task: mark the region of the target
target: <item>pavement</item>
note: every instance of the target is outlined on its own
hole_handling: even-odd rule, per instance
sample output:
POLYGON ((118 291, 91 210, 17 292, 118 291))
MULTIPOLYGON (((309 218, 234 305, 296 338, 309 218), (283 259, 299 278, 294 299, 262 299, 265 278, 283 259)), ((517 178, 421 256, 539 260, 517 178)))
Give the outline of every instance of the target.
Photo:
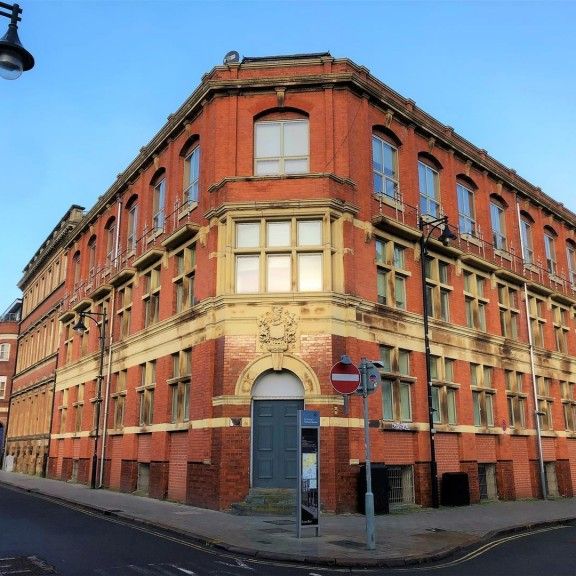
POLYGON ((478 545, 497 536, 576 520, 576 497, 551 500, 526 500, 510 502, 492 502, 460 507, 417 508, 375 517, 375 550, 366 549, 366 517, 356 514, 321 514, 318 537, 313 529, 303 527, 302 538, 297 537, 295 519, 290 517, 242 516, 103 489, 93 490, 84 485, 10 472, 0 471, 0 484, 38 494, 120 519, 166 530, 198 543, 253 557, 325 565, 355 567, 385 566, 395 567, 437 560, 467 548, 478 545))

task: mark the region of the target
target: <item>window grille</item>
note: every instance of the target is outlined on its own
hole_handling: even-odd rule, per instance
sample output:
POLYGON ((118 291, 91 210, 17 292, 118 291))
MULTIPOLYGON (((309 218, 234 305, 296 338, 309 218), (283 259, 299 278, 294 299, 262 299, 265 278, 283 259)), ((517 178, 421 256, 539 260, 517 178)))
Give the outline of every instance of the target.
POLYGON ((389 504, 414 504, 414 491, 413 470, 412 466, 388 466, 389 500, 389 504))

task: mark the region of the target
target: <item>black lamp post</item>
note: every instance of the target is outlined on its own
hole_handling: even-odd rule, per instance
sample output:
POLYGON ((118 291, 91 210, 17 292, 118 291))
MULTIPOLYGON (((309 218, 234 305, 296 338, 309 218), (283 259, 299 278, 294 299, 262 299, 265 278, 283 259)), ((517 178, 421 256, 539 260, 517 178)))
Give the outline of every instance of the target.
POLYGON ((90 488, 96 488, 96 482, 98 458, 98 447, 100 420, 100 408, 102 400, 101 392, 103 377, 103 371, 105 348, 105 338, 106 310, 102 312, 80 312, 78 323, 72 328, 81 334, 85 332, 87 328, 84 322, 84 318, 89 318, 97 324, 99 324, 99 340, 100 344, 99 351, 99 365, 97 377, 97 383, 95 403, 95 422, 94 449, 92 458, 91 477, 90 488), (97 321, 99 316, 102 322, 97 321))
POLYGON ((437 509, 439 505, 437 468, 435 444, 434 414, 431 375, 431 362, 429 328, 429 316, 428 311, 429 307, 426 277, 426 262, 428 254, 428 243, 433 232, 441 227, 441 234, 436 239, 446 245, 457 236, 448 228, 448 217, 444 216, 436 219, 419 218, 419 227, 421 234, 419 239, 420 251, 423 310, 424 338, 427 387, 427 396, 429 428, 430 456, 430 478, 432 501, 432 506, 437 509), (428 227, 430 231, 424 233, 428 227))
POLYGON ((11 5, 0 1, 0 15, 10 19, 10 23, 7 31, 4 36, 0 39, 0 76, 6 79, 11 80, 18 78, 23 72, 31 69, 34 65, 34 58, 22 45, 19 39, 17 29, 17 23, 21 20, 20 15, 22 11, 18 4, 11 5))

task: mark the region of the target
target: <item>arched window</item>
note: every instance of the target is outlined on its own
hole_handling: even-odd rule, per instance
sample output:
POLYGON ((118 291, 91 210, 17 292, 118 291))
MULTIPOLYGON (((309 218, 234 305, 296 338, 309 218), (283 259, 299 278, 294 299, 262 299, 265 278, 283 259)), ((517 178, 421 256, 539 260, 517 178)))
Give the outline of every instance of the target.
POLYGON ((467 234, 473 236, 477 236, 477 229, 475 205, 475 197, 474 192, 477 188, 475 184, 469 179, 459 175, 457 178, 457 186, 456 184, 459 214, 459 222, 460 234, 467 234))
POLYGON ((184 204, 189 203, 197 203, 199 196, 199 187, 200 149, 198 137, 196 136, 191 138, 183 149, 182 156, 184 160, 183 181, 183 190, 182 201, 184 204))
POLYGON ((76 251, 73 257, 72 265, 73 267, 73 278, 74 286, 77 287, 80 281, 81 273, 80 264, 81 266, 81 255, 80 251, 76 251))
POLYGON ((544 226, 544 241, 546 261, 547 271, 551 274, 557 274, 556 242, 557 234, 554 229, 549 226, 544 226))
POLYGON ((439 173, 441 166, 439 162, 433 157, 427 154, 420 153, 418 163, 419 182, 420 200, 420 210, 422 215, 427 215, 436 218, 440 216, 440 198, 439 173))
POLYGON ((91 278, 95 275, 96 269, 96 242, 97 238, 94 234, 89 240, 88 245, 88 260, 89 278, 91 278))
POLYGON ((153 199, 152 214, 152 229, 155 231, 162 230, 164 226, 165 212, 166 186, 165 170, 158 171, 155 177, 151 182, 153 199))
POLYGON ((284 111, 276 113, 270 113, 256 121, 254 127, 254 171, 256 175, 303 174, 309 172, 309 121, 304 113, 293 111, 284 111))
POLYGON ((137 244, 138 207, 138 196, 132 196, 126 205, 127 215, 127 224, 126 249, 128 253, 135 252, 137 244))
POLYGON ((110 266, 113 262, 115 257, 116 225, 116 221, 114 217, 113 217, 108 220, 105 228, 106 236, 105 235, 106 245, 106 265, 110 266))
POLYGON ((566 250, 567 256, 568 274, 569 280, 572 286, 576 286, 576 243, 571 240, 567 240, 566 250))
POLYGON ((373 133, 372 138, 373 187, 374 193, 378 195, 383 195, 395 200, 399 200, 398 165, 398 158, 397 139, 393 139, 384 132, 378 131, 378 133, 373 133))
POLYGON ((505 211, 506 205, 500 196, 493 194, 490 197, 490 211, 492 235, 492 240, 494 248, 500 250, 507 250, 507 244, 505 218, 505 211))
POLYGON ((520 219, 520 229, 521 235, 523 256, 525 264, 528 265, 533 264, 534 260, 534 255, 532 234, 532 230, 534 222, 533 218, 526 212, 522 211, 520 219))

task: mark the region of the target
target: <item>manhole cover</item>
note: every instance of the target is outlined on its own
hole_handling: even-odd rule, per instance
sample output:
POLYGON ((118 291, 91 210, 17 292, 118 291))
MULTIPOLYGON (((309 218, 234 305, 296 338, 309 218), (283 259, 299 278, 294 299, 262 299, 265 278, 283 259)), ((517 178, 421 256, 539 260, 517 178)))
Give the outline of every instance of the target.
POLYGON ((34 556, 28 557, 8 557, 0 558, 0 575, 16 574, 24 576, 39 576, 47 574, 56 574, 56 571, 49 564, 34 556))

